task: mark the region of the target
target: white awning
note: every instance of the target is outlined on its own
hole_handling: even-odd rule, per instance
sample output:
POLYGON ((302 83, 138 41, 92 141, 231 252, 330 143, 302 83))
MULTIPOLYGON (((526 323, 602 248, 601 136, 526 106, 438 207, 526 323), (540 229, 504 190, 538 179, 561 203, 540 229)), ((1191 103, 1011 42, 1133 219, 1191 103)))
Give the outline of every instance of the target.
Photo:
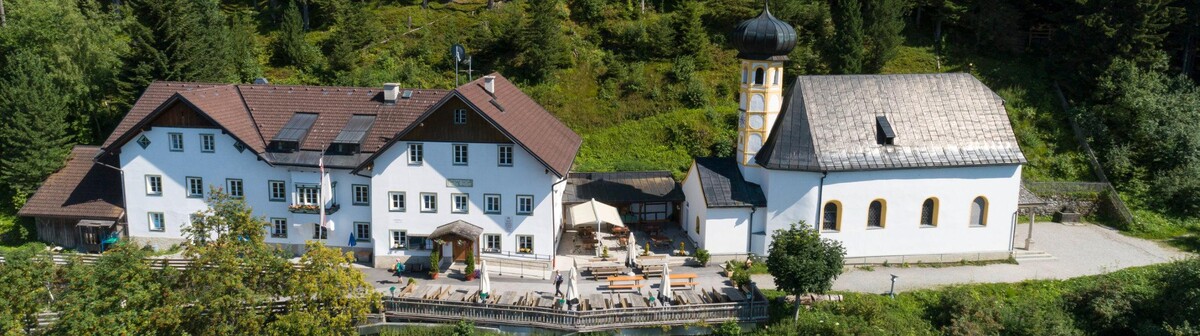
POLYGON ((572 206, 567 209, 567 224, 572 226, 587 225, 598 225, 604 223, 617 226, 625 226, 616 208, 592 199, 590 201, 572 206))

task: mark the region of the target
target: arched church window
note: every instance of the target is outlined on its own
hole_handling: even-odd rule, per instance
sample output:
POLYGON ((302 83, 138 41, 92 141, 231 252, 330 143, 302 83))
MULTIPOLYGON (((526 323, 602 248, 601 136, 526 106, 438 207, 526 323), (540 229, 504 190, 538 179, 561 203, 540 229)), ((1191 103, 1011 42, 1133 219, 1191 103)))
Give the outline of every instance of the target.
POLYGON ((923 227, 934 227, 937 225, 936 221, 937 217, 937 202, 936 198, 928 198, 923 202, 921 210, 920 225, 923 227))
POLYGON ((975 198, 971 205, 970 219, 969 223, 973 226, 985 226, 986 224, 988 202, 985 197, 980 196, 980 197, 975 198))
POLYGON ((825 204, 822 211, 821 230, 828 231, 838 231, 840 228, 840 202, 832 201, 825 204))
POLYGON ((759 85, 760 85, 764 84, 765 80, 765 72, 763 68, 757 68, 755 74, 755 80, 754 84, 759 85))
POLYGON ((883 200, 878 199, 871 202, 868 208, 867 223, 868 228, 883 228, 885 224, 884 222, 885 210, 886 208, 883 200))

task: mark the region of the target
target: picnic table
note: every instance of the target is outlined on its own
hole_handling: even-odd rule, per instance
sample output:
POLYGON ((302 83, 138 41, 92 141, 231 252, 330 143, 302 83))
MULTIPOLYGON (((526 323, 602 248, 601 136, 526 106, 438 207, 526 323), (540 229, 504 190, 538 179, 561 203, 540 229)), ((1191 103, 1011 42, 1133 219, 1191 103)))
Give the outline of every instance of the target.
POLYGON ((641 276, 609 276, 607 279, 608 283, 607 287, 610 291, 614 291, 618 289, 630 289, 630 290, 643 288, 645 285, 640 282, 646 279, 641 276), (632 285, 628 283, 632 281, 632 285))
POLYGON ((623 294, 622 297, 626 301, 627 305, 631 306, 635 308, 641 308, 648 307, 645 299, 641 295, 627 294, 623 294))
POLYGON ((590 271, 594 268, 607 267, 620 267, 624 266, 620 263, 615 261, 599 261, 595 262, 584 263, 578 266, 586 271, 590 271))
POLYGON ((731 302, 737 302, 745 300, 745 296, 738 290, 734 288, 726 287, 722 289, 722 293, 727 297, 728 297, 731 302))
POLYGON ((671 243, 671 239, 664 235, 659 234, 655 234, 650 236, 650 240, 651 240, 654 246, 669 246, 671 243))
POLYGON ((625 273, 624 267, 620 265, 613 265, 611 266, 602 266, 592 267, 590 270, 593 280, 596 280, 603 276, 611 277, 612 276, 617 276, 625 273))
POLYGON ((682 304, 701 304, 706 302, 698 295, 692 291, 676 291, 675 294, 677 300, 682 304))
POLYGON ((606 299, 602 295, 598 294, 590 294, 586 297, 587 299, 587 305, 588 309, 593 310, 602 310, 610 308, 606 299))
POLYGON ((699 284, 695 280, 698 276, 694 273, 681 273, 679 274, 673 274, 669 275, 669 280, 672 280, 671 285, 673 287, 691 287, 693 288, 699 284), (673 281, 675 280, 683 280, 681 281, 673 281))

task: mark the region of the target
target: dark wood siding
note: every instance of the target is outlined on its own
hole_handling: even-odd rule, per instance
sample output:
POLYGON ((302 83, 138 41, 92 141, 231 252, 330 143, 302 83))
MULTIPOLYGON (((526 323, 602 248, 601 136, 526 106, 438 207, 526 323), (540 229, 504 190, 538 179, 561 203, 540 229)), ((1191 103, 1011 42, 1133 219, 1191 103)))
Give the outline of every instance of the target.
POLYGON ((488 122, 484 117, 457 98, 452 98, 421 122, 410 132, 400 139, 408 141, 464 142, 475 143, 511 143, 510 139, 488 122), (466 124, 454 124, 454 112, 458 109, 467 109, 467 117, 466 124))
POLYGON ((158 116, 150 123, 152 126, 171 127, 185 127, 208 128, 217 128, 208 119, 191 109, 187 104, 176 102, 169 107, 158 116))

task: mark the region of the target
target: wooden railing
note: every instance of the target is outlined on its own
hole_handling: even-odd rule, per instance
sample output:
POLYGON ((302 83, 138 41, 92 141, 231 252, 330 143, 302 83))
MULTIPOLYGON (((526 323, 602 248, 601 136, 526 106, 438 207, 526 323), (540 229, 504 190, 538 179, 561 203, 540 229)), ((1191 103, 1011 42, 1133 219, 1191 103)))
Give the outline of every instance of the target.
POLYGON ((384 312, 390 319, 429 322, 444 322, 468 320, 481 324, 516 326, 575 332, 586 332, 646 327, 673 326, 730 321, 751 322, 765 322, 768 317, 768 303, 760 293, 753 293, 755 301, 668 306, 670 307, 625 308, 585 311, 569 311, 540 307, 529 307, 429 300, 410 298, 383 298, 384 312))
MULTIPOLYGON (((81 263, 86 264, 93 264, 97 262, 102 255, 96 254, 81 254, 44 253, 33 256, 33 258, 44 258, 49 257, 52 263, 56 265, 65 265, 69 263, 72 258, 78 258, 81 263)), ((187 269, 192 267, 194 261, 190 259, 172 258, 151 258, 142 259, 152 268, 156 270, 166 268, 171 268, 181 270, 187 269)), ((5 262, 5 256, 0 255, 0 263, 5 262)), ((303 268, 303 265, 297 264, 292 265, 296 268, 303 268)))

